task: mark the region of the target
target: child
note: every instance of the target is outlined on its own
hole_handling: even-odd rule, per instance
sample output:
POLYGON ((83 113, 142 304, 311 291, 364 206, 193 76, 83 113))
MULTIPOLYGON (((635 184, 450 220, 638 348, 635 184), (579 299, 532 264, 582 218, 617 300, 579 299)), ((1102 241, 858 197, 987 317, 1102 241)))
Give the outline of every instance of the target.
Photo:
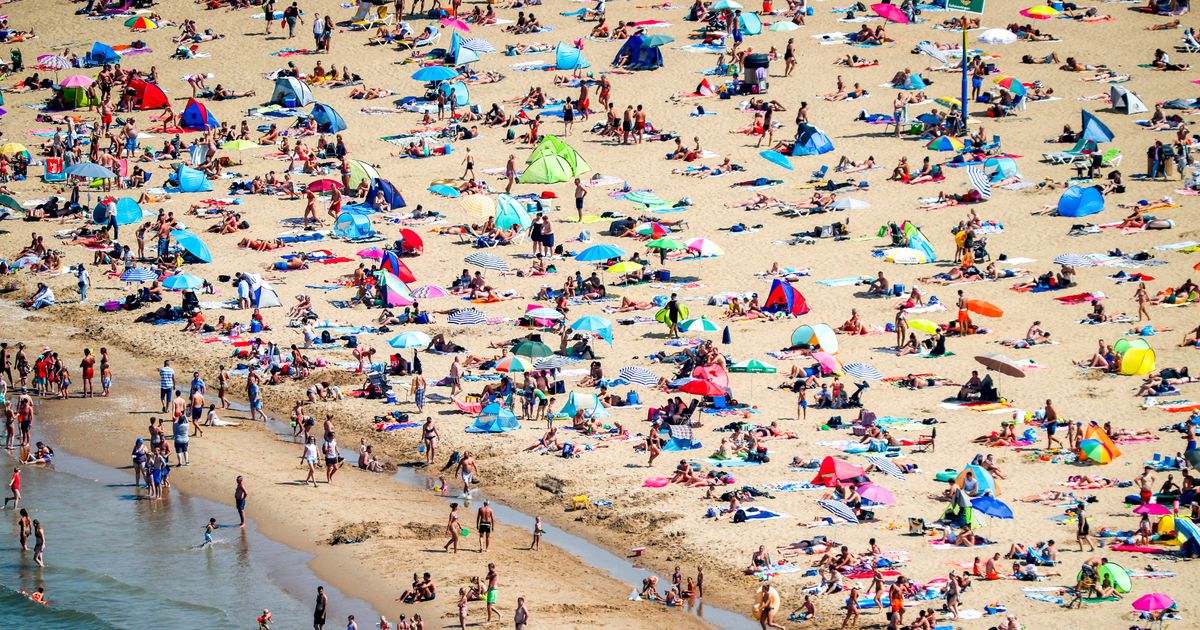
POLYGON ((539 550, 540 539, 544 532, 540 516, 535 518, 533 530, 533 536, 530 548, 530 550, 539 550))
POLYGON ((217 523, 215 518, 210 518, 204 532, 204 541, 202 547, 211 547, 213 544, 213 539, 212 534, 217 528, 217 523))

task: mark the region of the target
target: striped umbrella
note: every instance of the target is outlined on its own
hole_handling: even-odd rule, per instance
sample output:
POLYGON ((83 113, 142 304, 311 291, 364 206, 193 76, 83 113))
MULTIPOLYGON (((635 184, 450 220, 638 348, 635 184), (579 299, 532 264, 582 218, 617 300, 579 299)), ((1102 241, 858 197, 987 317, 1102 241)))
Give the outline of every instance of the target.
POLYGON ((71 68, 72 64, 70 60, 58 55, 48 54, 37 57, 37 61, 44 67, 52 69, 56 71, 71 68))
POLYGON ((461 46, 480 54, 497 52, 497 49, 491 43, 479 38, 467 38, 462 41, 461 46))
POLYGON ((657 222, 645 222, 638 225, 635 229, 636 233, 646 236, 650 236, 657 239, 661 238, 672 231, 670 228, 657 222))
POLYGON ((1081 267, 1094 266, 1095 262, 1085 256, 1071 253, 1067 253, 1058 256, 1053 260, 1053 264, 1075 267, 1081 267))
POLYGON ((664 205, 666 202, 654 194, 647 191, 636 191, 625 194, 624 199, 634 203, 649 206, 653 206, 664 205))
POLYGON ((543 370, 560 369, 578 362, 580 360, 573 357, 569 357, 561 355, 551 355, 537 361, 534 366, 536 369, 543 370))
POLYGON ((509 271, 509 265, 504 260, 494 254, 477 253, 464 258, 466 263, 494 271, 509 271))
POLYGON ((134 282, 139 283, 156 280, 159 277, 157 273, 148 268, 136 267, 124 272, 119 279, 124 282, 134 282))
POLYGON ((906 476, 895 463, 890 460, 883 457, 875 456, 866 456, 867 461, 875 465, 876 468, 887 475, 901 480, 905 480, 906 476))
POLYGON ((473 194, 459 198, 459 202, 460 208, 469 215, 481 219, 485 219, 494 215, 496 211, 496 204, 494 199, 482 194, 473 194))
POLYGON ((874 367, 870 365, 861 363, 851 363, 843 366, 843 372, 848 375, 861 379, 879 381, 883 378, 881 373, 874 367))
POLYGON ((694 238, 684 242, 688 249, 695 252, 700 256, 705 257, 711 257, 720 256, 725 253, 723 249, 715 243, 708 239, 702 238, 694 238))
POLYGON ((434 299, 446 297, 450 295, 449 291, 437 285, 430 284, 419 287, 411 292, 412 296, 421 299, 434 299))
POLYGON ((495 367, 495 371, 506 372, 525 372, 534 369, 532 362, 528 359, 524 357, 514 355, 510 355, 500 360, 495 367))
POLYGON ((679 329, 684 332, 716 332, 720 329, 718 325, 705 317, 687 319, 679 324, 679 329))
POLYGON ((484 324, 487 320, 486 316, 480 311, 474 308, 457 310, 449 315, 448 320, 450 324, 463 326, 484 324))
POLYGON ((858 519, 851 508, 841 502, 833 500, 822 499, 817 501, 818 505, 832 514, 836 517, 852 524, 859 524, 858 519))
POLYGON ((389 345, 394 348, 405 349, 421 348, 427 346, 431 343, 431 339, 426 333, 419 331, 407 331, 397 335, 388 341, 389 345))
POLYGON ((622 367, 618 374, 620 378, 632 384, 641 385, 647 387, 656 387, 659 381, 659 377, 652 372, 645 368, 637 366, 622 367))
POLYGON ((981 195, 985 199, 990 199, 991 193, 991 183, 990 179, 986 174, 983 169, 977 166, 968 166, 966 170, 968 178, 971 184, 981 195))

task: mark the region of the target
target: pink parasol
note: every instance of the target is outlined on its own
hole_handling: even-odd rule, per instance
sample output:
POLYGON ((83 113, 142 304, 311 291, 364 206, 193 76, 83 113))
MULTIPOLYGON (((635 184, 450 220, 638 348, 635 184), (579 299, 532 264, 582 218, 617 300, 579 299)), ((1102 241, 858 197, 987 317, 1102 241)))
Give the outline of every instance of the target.
POLYGON ((434 299, 447 297, 451 295, 450 292, 440 286, 430 284, 432 285, 426 285, 413 290, 411 294, 415 297, 425 299, 434 299))
POLYGON ((362 258, 373 259, 381 259, 383 256, 383 250, 373 247, 372 248, 368 248, 358 251, 356 255, 362 258))
POLYGON ((871 9, 878 15, 889 21, 899 23, 910 23, 907 15, 896 6, 889 3, 880 3, 871 5, 871 9))
POLYGON ((835 357, 824 351, 818 351, 811 354, 813 359, 817 361, 827 373, 839 372, 840 368, 840 365, 835 357))
POLYGON ((343 189, 343 183, 330 179, 319 179, 307 185, 307 189, 315 193, 322 193, 331 191, 335 189, 343 189))
POLYGON ((1159 593, 1149 593, 1139 598, 1133 602, 1132 606, 1135 610, 1143 612, 1156 612, 1164 610, 1174 606, 1175 602, 1170 596, 1159 593))
POLYGON ((438 21, 444 26, 463 32, 470 32, 469 26, 461 20, 456 18, 443 18, 438 21))
POLYGON ((1162 516, 1171 514, 1171 510, 1167 507, 1163 505, 1155 503, 1149 503, 1151 504, 1140 505, 1132 511, 1136 514, 1146 514, 1154 516, 1162 516))
POLYGON ((61 81, 60 86, 67 88, 85 88, 93 84, 94 80, 88 77, 81 75, 73 75, 61 81))
POLYGON ((860 486, 857 490, 858 494, 863 498, 876 503, 887 505, 891 505, 895 503, 895 497, 891 492, 881 486, 871 483, 860 486))

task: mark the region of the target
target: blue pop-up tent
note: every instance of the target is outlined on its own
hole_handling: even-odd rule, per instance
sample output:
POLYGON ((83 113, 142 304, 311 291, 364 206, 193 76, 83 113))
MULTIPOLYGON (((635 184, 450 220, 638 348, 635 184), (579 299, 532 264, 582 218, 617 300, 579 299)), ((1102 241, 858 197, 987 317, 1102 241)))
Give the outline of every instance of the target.
POLYGON ((325 104, 314 103, 310 114, 317 124, 318 131, 322 133, 337 133, 347 129, 347 125, 339 113, 330 106, 325 104))
POLYGON ((111 46, 95 41, 92 48, 85 58, 87 65, 94 66, 119 63, 120 57, 111 46))
POLYGON ((473 425, 464 430, 469 433, 496 433, 512 431, 522 427, 513 412, 496 403, 492 403, 483 408, 476 418, 473 425))
POLYGON ((296 106, 303 106, 312 103, 314 100, 310 89, 307 84, 294 77, 280 77, 275 80, 275 86, 272 95, 271 102, 277 104, 283 105, 286 99, 294 100, 296 106))
POLYGON ((827 153, 834 150, 834 146, 828 136, 816 127, 811 125, 806 125, 800 129, 796 138, 794 147, 791 155, 796 156, 817 155, 827 153))
POLYGON ((561 42, 556 46, 555 57, 555 67, 559 70, 575 70, 589 68, 590 64, 583 55, 582 50, 570 44, 561 42))
POLYGON ((339 214, 336 220, 334 230, 336 235, 342 238, 353 240, 368 238, 374 236, 375 232, 368 216, 352 213, 343 212, 339 214))
POLYGON ((556 414, 561 417, 573 418, 580 410, 584 416, 590 418, 606 418, 612 415, 600 402, 596 394, 575 392, 571 392, 563 408, 556 414))
POLYGON ((396 187, 388 181, 381 178, 373 178, 366 197, 368 204, 374 207, 377 197, 382 194, 384 198, 386 206, 390 209, 402 208, 406 206, 406 202, 396 187))
POLYGON ((466 83, 458 81, 452 82, 443 82, 438 87, 438 91, 446 95, 448 99, 453 99, 455 106, 462 107, 469 105, 470 101, 469 89, 466 83))
POLYGON ((613 61, 613 65, 633 70, 652 70, 664 66, 664 58, 659 46, 648 45, 643 35, 634 35, 629 37, 619 50, 613 61))
POLYGON ((1112 131, 1092 113, 1082 109, 1082 128, 1081 139, 1093 141, 1097 143, 1112 141, 1115 137, 1112 131))
POLYGON ((751 36, 761 34, 763 29, 762 22, 758 15, 753 13, 743 12, 739 18, 739 28, 742 34, 751 36))
POLYGON ((181 115, 181 119, 182 127, 191 130, 210 130, 219 127, 219 123, 205 105, 194 99, 189 99, 181 115))
POLYGON ((1088 216, 1101 212, 1104 208, 1104 198, 1100 190, 1095 187, 1084 187, 1076 185, 1070 187, 1061 195, 1057 205, 1058 216, 1070 217, 1074 218, 1088 216))
POLYGON ((205 175, 200 171, 182 164, 177 167, 176 171, 172 177, 174 188, 177 192, 208 192, 214 190, 205 175))

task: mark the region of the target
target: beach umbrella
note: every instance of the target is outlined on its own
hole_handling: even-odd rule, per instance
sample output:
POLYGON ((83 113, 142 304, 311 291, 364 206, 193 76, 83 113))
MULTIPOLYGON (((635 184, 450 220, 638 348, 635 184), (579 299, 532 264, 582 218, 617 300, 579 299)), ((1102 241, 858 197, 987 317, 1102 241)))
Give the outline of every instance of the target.
POLYGON ((22 206, 11 196, 0 194, 0 207, 5 207, 19 212, 23 210, 22 206))
POLYGON ((11 142, 0 145, 0 155, 10 158, 17 155, 23 155, 28 158, 30 154, 25 146, 22 144, 14 142, 11 142))
POLYGON ((650 236, 656 239, 660 238, 672 232, 670 228, 658 222, 645 222, 638 225, 634 231, 639 234, 646 236, 650 236))
POLYGON ((509 265, 497 255, 482 253, 477 253, 467 256, 464 260, 466 263, 486 269, 496 271, 509 271, 509 265))
POLYGON ((867 461, 875 465, 877 469, 887 475, 901 480, 905 480, 906 476, 896 464, 889 459, 877 456, 866 456, 867 461))
POLYGON ((470 28, 465 22, 460 19, 447 17, 439 20, 439 23, 444 26, 465 33, 470 32, 470 28))
POLYGON ((679 325, 679 329, 684 332, 716 332, 721 329, 718 325, 705 317, 683 320, 679 325))
POLYGON ((1132 603, 1132 607, 1136 610, 1142 612, 1159 612, 1173 607, 1175 604, 1174 600, 1169 596, 1161 593, 1149 593, 1139 598, 1132 603))
POLYGON ((510 355, 500 360, 495 366, 495 370, 501 372, 526 372, 534 369, 532 362, 528 359, 520 356, 510 355))
POLYGON ((459 198, 459 206, 468 214, 480 219, 485 219, 495 214, 496 208, 495 200, 483 194, 473 194, 459 198))
POLYGON ((163 287, 170 290, 193 290, 202 286, 204 281, 199 277, 187 273, 183 274, 177 274, 165 279, 162 283, 163 287))
POLYGON ((995 84, 1001 88, 1007 90, 1015 95, 1025 95, 1027 90, 1023 83, 1017 78, 1010 76, 1004 76, 995 80, 995 84))
POLYGON ((452 186, 444 184, 436 184, 428 187, 428 190, 433 193, 439 195, 452 198, 460 198, 462 193, 452 186))
POLYGON ((936 98, 934 101, 946 107, 952 107, 961 109, 961 101, 957 98, 948 96, 936 98))
POLYGON ((1111 452, 1104 443, 1096 439, 1085 439, 1080 442, 1079 450, 1084 457, 1100 464, 1105 464, 1111 462, 1112 458, 1111 452))
POLYGON ((606 272, 610 273, 625 274, 637 271, 643 268, 643 265, 630 261, 622 261, 611 266, 606 269, 606 272))
POLYGON ((1132 512, 1136 514, 1145 514, 1153 516, 1164 516, 1172 513, 1170 508, 1164 505, 1157 503, 1149 503, 1147 504, 1137 506, 1132 512))
POLYGON ((679 389, 679 391, 690 394, 700 396, 717 397, 726 395, 726 390, 715 383, 705 379, 691 379, 682 385, 679 389))
POLYGON ((1047 5, 1038 5, 1022 10, 1019 13, 1024 16, 1033 19, 1043 20, 1052 18, 1059 14, 1059 11, 1047 5))
POLYGON ((869 203, 864 201, 852 198, 841 198, 834 202, 830 207, 835 210, 863 210, 871 207, 869 203))
POLYGON ((355 254, 361 258, 372 259, 382 259, 385 254, 383 250, 375 247, 373 247, 360 250, 355 254))
MULTIPOLYGON (((64 174, 70 176, 88 179, 116 179, 116 174, 104 167, 92 162, 79 162, 65 169, 64 174)), ((0 154, 3 154, 3 147, 0 147, 0 154)))
POLYGON ((592 332, 598 335, 611 345, 613 342, 613 322, 603 317, 595 316, 586 316, 579 319, 570 325, 571 330, 592 332))
POLYGON ((409 249, 421 252, 424 248, 424 243, 422 237, 413 230, 409 228, 402 228, 400 231, 401 242, 409 249))
POLYGON ((62 80, 59 85, 64 88, 85 88, 93 84, 94 80, 89 77, 81 75, 72 75, 62 80))
POLYGON ((560 355, 555 354, 538 360, 534 365, 535 369, 544 370, 560 369, 579 362, 577 358, 560 355))
POLYGON ((725 254, 724 250, 715 243, 705 238, 694 238, 685 242, 689 250, 694 251, 701 257, 710 257, 719 256, 725 254))
POLYGON ((881 373, 874 367, 870 365, 861 363, 851 363, 843 366, 843 373, 861 379, 879 381, 883 378, 881 373))
POLYGON ((899 23, 909 23, 908 17, 898 6, 888 3, 878 3, 871 5, 871 8, 876 14, 888 21, 899 23))
POLYGON ((444 66, 437 66, 435 65, 422 68, 413 74, 410 78, 422 82, 441 82, 453 79, 459 76, 458 72, 452 68, 444 66))
POLYGON ((941 124, 941 119, 939 119, 937 115, 933 113, 925 113, 917 116, 916 119, 918 121, 930 125, 936 126, 941 124))
POLYGON ((654 206, 665 205, 665 201, 652 193, 647 191, 634 191, 624 195, 624 199, 633 203, 648 206, 654 206))
POLYGON ((497 49, 491 43, 479 38, 466 38, 461 42, 461 47, 466 48, 480 54, 491 53, 497 52, 497 49))
POLYGON ((959 151, 965 146, 963 142, 957 138, 949 136, 939 136, 926 144, 926 148, 935 151, 959 151))
POLYGON ((262 145, 249 140, 240 139, 224 143, 221 147, 223 150, 240 152, 242 151, 261 148, 262 145))
POLYGON ((1095 261, 1085 256, 1071 253, 1067 253, 1058 256, 1053 259, 1053 264, 1074 267, 1086 267, 1095 265, 1095 261))
POLYGON ((976 355, 975 360, 989 370, 993 370, 1005 375, 1011 376, 1017 378, 1024 378, 1026 374, 1012 359, 1000 354, 976 355))
POLYGON ((431 338, 426 333, 419 331, 406 331, 395 336, 388 341, 389 346, 400 349, 414 349, 428 346, 431 342, 431 338))
POLYGON ((134 30, 149 30, 158 28, 158 24, 146 16, 135 16, 125 21, 124 25, 134 30))
POLYGON ((760 152, 759 155, 766 160, 789 171, 794 170, 794 167, 788 158, 788 157, 774 150, 766 150, 760 152))
POLYGON ((1013 519, 1014 515, 1012 509, 1005 503, 989 495, 985 495, 971 500, 972 508, 986 515, 997 518, 1004 519, 1013 519))
POLYGON ((186 230, 173 230, 170 234, 177 242, 183 250, 190 254, 203 263, 211 263, 213 259, 211 254, 206 245, 202 242, 198 236, 186 230))
POLYGON ((411 292, 414 297, 422 299, 435 299, 447 297, 451 295, 449 291, 437 285, 430 284, 419 287, 411 292))
POLYGON ((778 21, 770 24, 767 30, 774 32, 789 32, 800 29, 800 26, 790 21, 778 21))
POLYGON ((1018 36, 1014 33, 1006 29, 994 28, 985 31, 978 36, 977 40, 985 44, 996 45, 1005 45, 1014 43, 1018 40, 1018 36))
POLYGON ((737 11, 738 10, 743 10, 743 6, 735 0, 715 0, 717 1, 710 5, 709 9, 714 11, 729 10, 737 11))
POLYGON ((778 372, 775 367, 755 359, 748 360, 733 364, 730 368, 730 372, 749 373, 765 373, 772 374, 778 372))
POLYGON ((308 190, 314 193, 319 194, 329 192, 335 189, 343 189, 344 187, 342 183, 332 179, 325 178, 323 179, 319 179, 309 183, 306 188, 308 190))
POLYGON ((812 352, 812 358, 818 362, 827 373, 836 373, 841 371, 841 366, 837 359, 832 355, 825 351, 812 352))
POLYGON ((448 316, 448 323, 461 326, 485 324, 487 320, 486 316, 480 311, 474 308, 468 308, 455 311, 448 316))
POLYGON ((158 274, 154 271, 148 268, 140 267, 134 267, 121 274, 120 280, 124 282, 133 282, 140 283, 154 280, 158 278, 158 274))
POLYGON ((0 108, 0 116, 3 116, 7 114, 8 113, 6 109, 0 108))
POLYGON ((896 502, 893 494, 885 488, 873 483, 867 483, 858 487, 856 491, 862 498, 878 504, 887 505, 892 505, 896 502))
POLYGON ((674 42, 675 38, 671 36, 662 34, 642 35, 642 45, 645 47, 656 48, 674 42))
POLYGON ((656 387, 659 382, 659 378, 654 373, 647 369, 639 366, 630 366, 619 369, 618 377, 632 384, 648 387, 656 387))
POLYGON ((72 67, 72 62, 68 59, 58 55, 48 54, 37 57, 37 61, 44 67, 57 71, 66 69, 72 67))
POLYGON ((626 252, 622 249, 614 245, 604 244, 598 244, 587 248, 575 256, 575 259, 582 262, 589 262, 604 261, 616 258, 620 258, 624 256, 626 252))
POLYGON ((987 301, 978 299, 971 299, 966 302, 968 312, 969 311, 986 317, 995 318, 1003 317, 1003 310, 999 307, 987 301))
POLYGON ((859 524, 858 519, 851 508, 839 501, 824 499, 820 499, 816 502, 821 507, 839 519, 843 520, 851 524, 859 524))
POLYGON ((533 319, 555 320, 560 320, 564 318, 564 315, 556 309, 545 307, 539 307, 528 310, 523 316, 533 319))
POLYGON ((911 329, 931 335, 938 333, 938 326, 932 321, 924 319, 913 319, 908 321, 908 327, 911 329))
POLYGON ((684 250, 687 249, 687 245, 678 241, 665 237, 649 241, 646 245, 647 248, 652 249, 658 249, 670 251, 684 250))
POLYGON ((532 359, 546 357, 554 354, 550 347, 544 343, 535 341, 526 340, 515 345, 512 350, 512 354, 532 359))

